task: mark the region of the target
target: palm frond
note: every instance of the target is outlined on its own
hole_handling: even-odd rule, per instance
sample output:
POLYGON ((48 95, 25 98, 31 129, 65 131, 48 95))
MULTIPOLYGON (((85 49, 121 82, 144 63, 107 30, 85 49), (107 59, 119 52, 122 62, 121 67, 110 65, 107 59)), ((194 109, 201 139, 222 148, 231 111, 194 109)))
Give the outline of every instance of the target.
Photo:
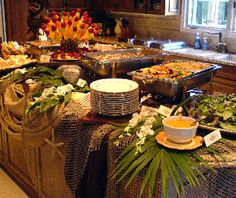
MULTIPOLYGON (((154 171, 158 172, 156 171, 160 168, 159 167, 161 156, 161 151, 159 148, 158 151, 156 155, 152 160, 149 167, 148 168, 145 175, 141 186, 140 193, 139 197, 141 197, 144 191, 146 185, 148 181, 151 177, 153 171, 154 171)), ((149 183, 149 189, 151 186, 150 181, 149 183)), ((155 175, 156 178, 156 173, 155 175)))
POLYGON ((136 168, 136 169, 130 177, 130 178, 127 183, 126 186, 126 187, 132 182, 135 177, 136 176, 143 170, 148 163, 152 160, 155 155, 156 157, 156 152, 158 152, 158 149, 155 147, 154 147, 150 149, 144 154, 146 155, 142 155, 143 159, 144 159, 136 168))

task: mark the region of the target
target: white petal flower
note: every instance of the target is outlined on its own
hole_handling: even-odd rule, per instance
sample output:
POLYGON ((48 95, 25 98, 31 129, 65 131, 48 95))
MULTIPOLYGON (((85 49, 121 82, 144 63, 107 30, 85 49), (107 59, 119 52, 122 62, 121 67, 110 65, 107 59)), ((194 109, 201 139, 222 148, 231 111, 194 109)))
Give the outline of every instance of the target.
POLYGON ((129 127, 133 128, 138 125, 139 121, 139 118, 136 117, 136 118, 131 119, 129 123, 129 127))
POLYGON ((137 113, 133 113, 132 116, 132 118, 134 118, 140 115, 137 113))
POLYGON ((53 94, 53 93, 55 89, 55 87, 51 87, 49 88, 45 88, 42 94, 43 97, 46 97, 52 94, 53 94))

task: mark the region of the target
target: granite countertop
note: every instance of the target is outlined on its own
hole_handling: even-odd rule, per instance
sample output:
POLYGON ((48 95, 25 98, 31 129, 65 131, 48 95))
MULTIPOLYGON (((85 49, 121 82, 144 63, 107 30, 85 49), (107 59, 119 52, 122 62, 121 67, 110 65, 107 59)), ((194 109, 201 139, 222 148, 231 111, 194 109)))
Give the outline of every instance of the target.
MULTIPOLYGON (((165 53, 169 55, 179 56, 185 58, 190 58, 196 60, 208 62, 216 64, 224 65, 229 66, 236 67, 236 62, 225 60, 221 60, 214 56, 214 57, 201 56, 200 54, 196 55, 196 54, 187 53, 183 53, 173 50, 156 50, 160 53, 165 53)), ((114 44, 120 44, 135 47, 143 47, 145 46, 136 45, 132 45, 124 42, 120 42, 118 41, 118 37, 112 36, 99 36, 101 37, 97 37, 93 40, 96 42, 100 42, 114 44)), ((213 53, 217 56, 221 56, 228 55, 230 54, 224 54, 212 51, 208 51, 213 53)), ((188 48, 191 50, 192 50, 192 48, 188 48)), ((155 49, 157 48, 152 48, 155 49)))
POLYGON ((203 62, 208 62, 216 64, 224 65, 229 66, 236 67, 236 62, 232 62, 228 61, 218 60, 210 57, 198 56, 200 55, 187 54, 179 52, 174 52, 174 50, 172 51, 162 51, 170 55, 179 56, 186 58, 190 58, 196 60, 205 61, 203 62))

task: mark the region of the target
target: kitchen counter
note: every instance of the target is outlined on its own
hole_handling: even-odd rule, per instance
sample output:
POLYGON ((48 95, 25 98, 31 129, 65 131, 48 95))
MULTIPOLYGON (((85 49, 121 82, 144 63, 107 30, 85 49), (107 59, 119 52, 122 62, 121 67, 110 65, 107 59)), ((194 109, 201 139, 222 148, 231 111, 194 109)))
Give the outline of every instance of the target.
MULTIPOLYGON (((198 50, 191 48, 185 48, 174 50, 164 50, 155 48, 158 54, 159 53, 164 55, 164 61, 183 60, 194 60, 198 61, 207 62, 220 65, 222 66, 222 69, 218 70, 214 75, 210 84, 205 85, 198 88, 202 89, 207 90, 211 93, 219 92, 224 93, 236 93, 236 75, 235 77, 236 69, 236 55, 226 54, 220 53, 215 51, 207 50, 198 50), (230 61, 231 55, 233 60, 234 61, 230 61)), ((119 42, 117 37, 98 37, 94 40, 98 42, 117 44, 123 43, 122 44, 131 46, 136 47, 143 47, 145 48, 147 46, 135 45, 131 45, 124 42, 119 42)))
MULTIPOLYGON (((167 55, 172 55, 181 57, 185 58, 189 58, 195 60, 213 63, 223 65, 229 66, 236 67, 236 55, 219 53, 219 52, 208 50, 196 50, 192 48, 188 47, 187 48, 183 48, 184 50, 179 49, 175 50, 165 50, 157 49, 156 47, 158 53, 164 53, 167 55), (230 56, 235 56, 235 61, 229 61, 230 56)), ((143 47, 145 48, 147 46, 136 45, 132 45, 125 42, 120 42, 118 41, 118 37, 113 36, 109 36, 103 37, 105 36, 99 36, 101 37, 97 37, 93 40, 96 42, 106 43, 115 44, 121 44, 126 45, 132 47, 143 47)))
MULTIPOLYGON (((189 53, 188 53, 187 49, 184 53, 179 50, 170 50, 162 51, 169 55, 180 56, 178 57, 189 58, 195 60, 217 64, 229 66, 236 67, 236 62, 227 60, 227 58, 231 56, 231 55, 211 51, 205 51, 204 50, 205 54, 201 54, 202 50, 198 53, 192 54, 191 52, 192 48, 190 48, 189 53), (208 57, 207 53, 209 52, 210 54, 208 57)), ((232 56, 236 56, 234 55, 232 55, 232 56)))

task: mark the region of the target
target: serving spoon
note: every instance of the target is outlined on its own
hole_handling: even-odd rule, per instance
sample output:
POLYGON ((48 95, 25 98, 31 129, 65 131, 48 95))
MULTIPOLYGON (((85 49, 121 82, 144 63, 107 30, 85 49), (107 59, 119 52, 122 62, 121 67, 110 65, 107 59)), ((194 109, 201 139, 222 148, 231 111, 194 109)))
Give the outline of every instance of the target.
POLYGON ((194 121, 189 125, 191 126, 195 126, 197 122, 199 122, 207 117, 205 116, 203 116, 199 118, 194 121))

